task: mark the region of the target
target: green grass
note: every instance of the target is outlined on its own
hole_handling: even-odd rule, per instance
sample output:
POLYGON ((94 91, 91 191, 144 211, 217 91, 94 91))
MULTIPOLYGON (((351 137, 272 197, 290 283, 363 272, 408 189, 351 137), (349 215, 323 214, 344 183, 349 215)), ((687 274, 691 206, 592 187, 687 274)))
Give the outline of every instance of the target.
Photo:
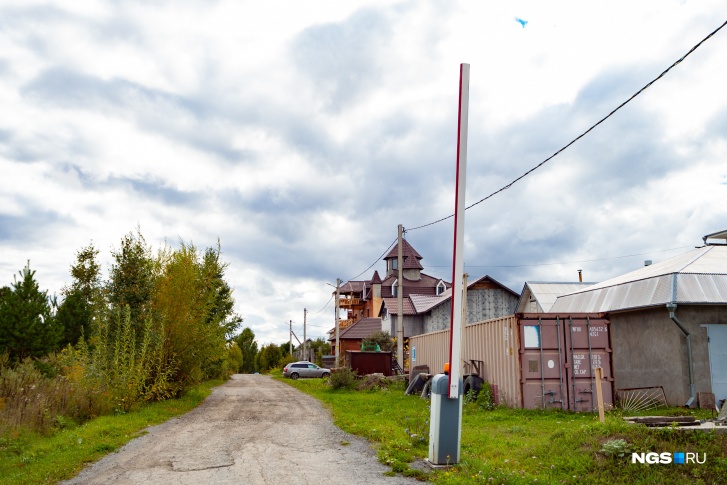
MULTIPOLYGON (((463 414, 463 425, 460 463, 445 470, 429 473, 427 479, 438 484, 522 484, 543 483, 636 484, 727 483, 727 435, 703 432, 666 429, 659 430, 625 423, 618 411, 608 413, 606 423, 600 423, 596 414, 498 408, 487 411, 475 403, 465 403, 463 414), (707 463, 703 465, 653 465, 631 464, 631 452, 694 452, 707 454, 707 463)), ((388 390, 358 391, 343 389, 334 391, 322 380, 308 379, 285 382, 315 397, 330 407, 336 425, 345 431, 365 437, 377 446, 379 460, 392 466, 392 471, 424 478, 424 473, 409 468, 408 463, 428 457, 429 403, 415 396, 404 396, 402 385, 388 390)), ((672 409, 647 414, 696 414, 698 418, 711 417, 711 412, 672 409)))
POLYGON ((153 403, 127 413, 99 417, 78 426, 69 420, 60 420, 63 429, 58 429, 48 436, 28 431, 23 431, 0 435, 0 484, 37 484, 54 483, 75 476, 86 464, 97 460, 122 446, 132 439, 140 435, 146 427, 159 424, 173 417, 186 413, 201 403, 211 392, 211 388, 222 383, 222 381, 210 381, 189 391, 182 398, 153 403))

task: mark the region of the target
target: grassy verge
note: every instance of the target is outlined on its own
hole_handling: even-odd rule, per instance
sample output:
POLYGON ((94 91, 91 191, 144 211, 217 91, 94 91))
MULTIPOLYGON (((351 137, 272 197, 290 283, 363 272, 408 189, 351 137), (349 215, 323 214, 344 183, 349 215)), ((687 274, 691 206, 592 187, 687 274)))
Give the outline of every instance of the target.
POLYGON ((75 476, 87 463, 95 461, 122 446, 132 439, 140 435, 146 427, 159 424, 173 417, 186 413, 201 403, 211 392, 212 387, 219 385, 223 381, 210 381, 189 391, 182 398, 152 403, 141 408, 122 414, 98 417, 77 427, 70 421, 64 423, 65 428, 55 430, 51 435, 47 436, 27 431, 0 435, 0 484, 37 484, 54 483, 75 476))
MULTIPOLYGON (((727 435, 694 431, 649 428, 625 423, 618 412, 610 412, 605 424, 599 423, 597 415, 550 411, 518 410, 503 408, 487 410, 476 402, 464 404, 461 455, 460 463, 445 470, 430 473, 426 479, 439 484, 513 484, 538 483, 647 484, 694 483, 698 484, 727 483, 727 435), (706 455, 706 464, 670 464, 648 465, 631 463, 631 452, 693 452, 706 455)), ((376 444, 380 460, 391 465, 393 471, 424 478, 424 473, 409 468, 408 463, 428 457, 429 403, 414 396, 404 396, 403 387, 386 390, 357 391, 344 389, 332 390, 323 380, 309 379, 286 382, 326 403, 332 411, 336 425, 348 432, 362 436, 376 444)), ((685 410, 671 409, 657 414, 684 414, 685 410)), ((709 417, 710 413, 697 412, 699 418, 709 417)))

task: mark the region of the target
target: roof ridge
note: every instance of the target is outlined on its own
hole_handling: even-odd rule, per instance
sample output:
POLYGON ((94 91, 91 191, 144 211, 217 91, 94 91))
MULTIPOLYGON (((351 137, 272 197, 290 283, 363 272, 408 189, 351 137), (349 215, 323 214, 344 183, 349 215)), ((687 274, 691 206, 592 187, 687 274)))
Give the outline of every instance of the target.
POLYGON ((697 248, 699 249, 703 249, 703 251, 698 251, 698 253, 678 270, 673 273, 679 273, 695 262, 706 254, 711 251, 711 249, 716 246, 704 246, 701 248, 697 248))

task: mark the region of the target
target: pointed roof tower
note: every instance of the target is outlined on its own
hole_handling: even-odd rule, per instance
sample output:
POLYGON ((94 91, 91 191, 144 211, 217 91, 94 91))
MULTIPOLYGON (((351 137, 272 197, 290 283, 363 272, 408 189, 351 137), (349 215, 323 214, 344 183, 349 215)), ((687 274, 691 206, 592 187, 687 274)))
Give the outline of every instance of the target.
MULTIPOLYGON (((423 269, 423 267, 419 261, 424 258, 410 245, 406 239, 402 239, 403 270, 414 270, 409 272, 409 279, 419 279, 419 271, 423 269)), ((397 270, 396 266, 396 262, 398 259, 398 247, 395 246, 384 258, 387 263, 387 277, 397 270)))
POLYGON ((374 274, 371 280, 371 284, 381 284, 382 282, 382 281, 378 273, 379 272, 375 270, 374 274))

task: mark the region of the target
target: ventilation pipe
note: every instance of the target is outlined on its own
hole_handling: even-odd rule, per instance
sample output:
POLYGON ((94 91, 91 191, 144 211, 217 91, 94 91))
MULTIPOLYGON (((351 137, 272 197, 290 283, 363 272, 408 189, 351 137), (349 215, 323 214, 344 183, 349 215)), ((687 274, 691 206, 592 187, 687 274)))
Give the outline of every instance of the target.
POLYGON ((579 278, 579 282, 582 282, 583 281, 582 276, 582 269, 578 269, 577 271, 578 271, 579 278))
POLYGON ((669 317, 681 330, 686 336, 688 355, 689 377, 690 398, 685 405, 688 409, 693 405, 696 399, 695 387, 694 383, 693 362, 691 340, 691 335, 677 318, 675 312, 678 305, 674 302, 666 304, 666 307, 669 312, 669 317))

